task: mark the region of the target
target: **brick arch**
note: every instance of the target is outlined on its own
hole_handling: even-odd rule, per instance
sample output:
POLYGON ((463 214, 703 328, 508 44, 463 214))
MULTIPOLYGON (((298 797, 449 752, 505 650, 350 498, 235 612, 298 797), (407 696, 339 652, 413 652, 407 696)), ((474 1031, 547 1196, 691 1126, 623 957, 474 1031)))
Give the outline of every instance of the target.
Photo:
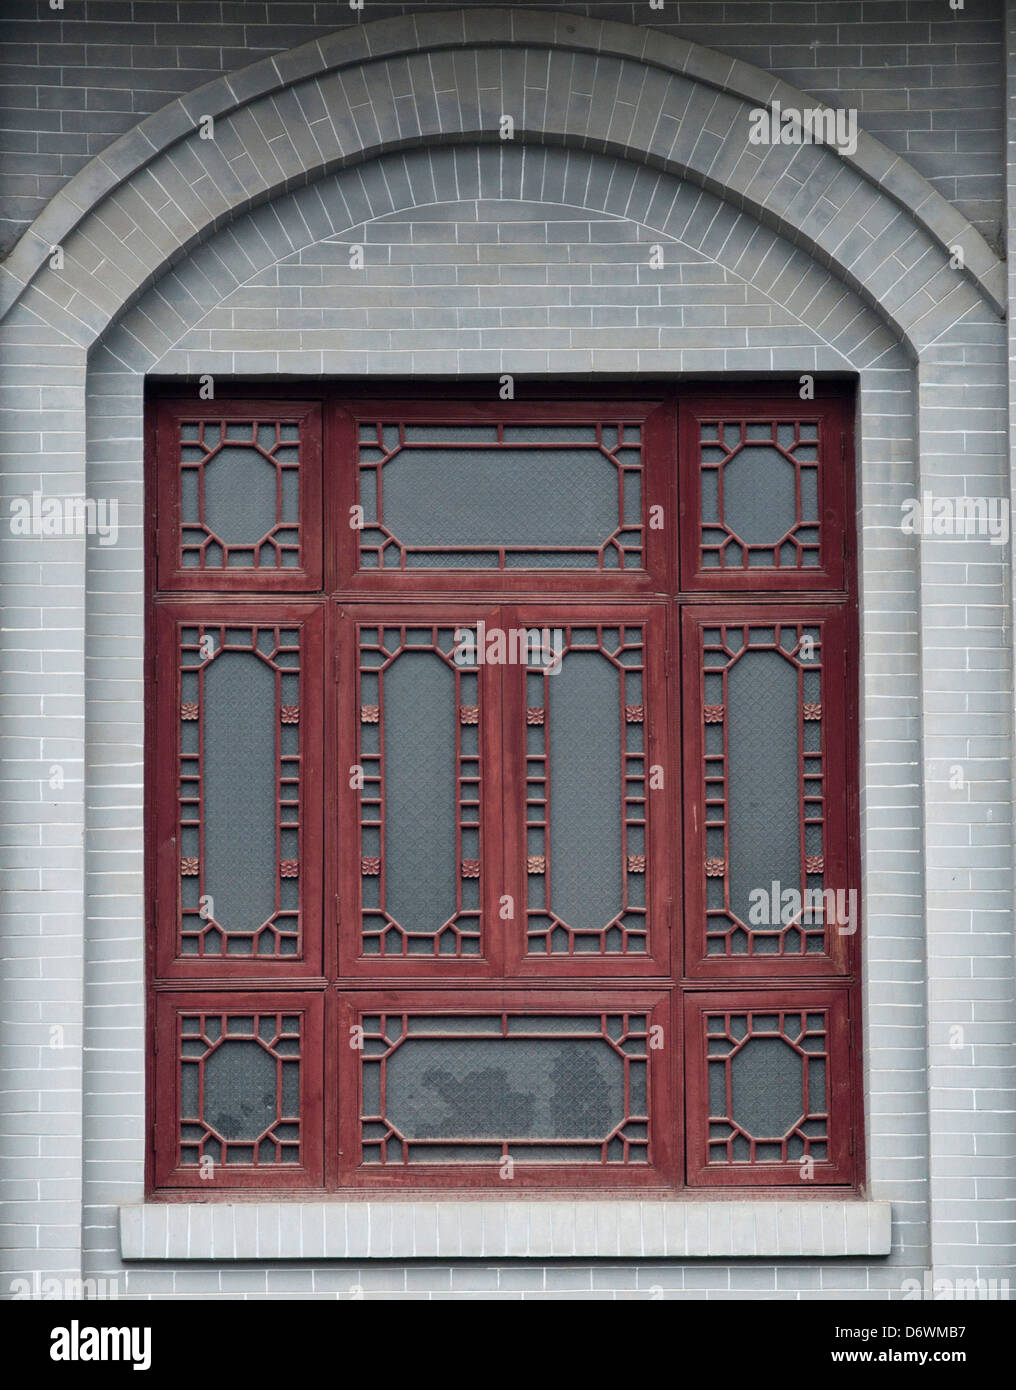
MULTIPOLYGON (((624 347, 605 329, 597 335, 553 326, 527 328, 524 356, 530 370, 543 352, 547 371, 603 371, 603 349, 614 371, 697 371, 703 364, 729 371, 758 371, 761 350, 770 349, 769 366, 853 372, 906 364, 906 349, 878 315, 833 273, 748 213, 682 180, 617 157, 560 148, 456 144, 435 149, 400 151, 323 178, 230 222, 159 279, 110 328, 91 353, 91 369, 181 375, 223 370, 239 375, 266 372, 336 375, 358 370, 365 353, 355 328, 347 327, 339 346, 332 331, 307 332, 303 310, 284 301, 256 310, 252 349, 230 351, 228 367, 212 343, 242 339, 242 332, 223 332, 235 318, 242 324, 251 293, 259 303, 282 265, 296 284, 301 266, 326 258, 335 321, 343 321, 342 287, 364 323, 364 342, 373 340, 384 323, 394 372, 409 365, 400 339, 413 340, 413 371, 519 370, 512 335, 491 327, 477 349, 469 277, 441 290, 445 322, 431 352, 420 351, 409 310, 427 315, 432 299, 427 287, 403 286, 400 325, 389 330, 388 234, 402 222, 450 218, 455 225, 476 223, 480 203, 510 229, 518 217, 557 219, 556 247, 563 252, 571 219, 579 226, 579 253, 591 268, 589 285, 606 295, 621 262, 673 309, 663 323, 664 306, 642 315, 634 306, 625 322, 624 347), (366 265, 356 270, 342 264, 341 245, 366 241, 366 265), (603 256, 581 240, 586 227, 611 225, 603 256), (718 296, 704 357, 701 313, 710 293, 718 296), (754 306, 756 317, 721 311, 726 301, 754 306), (666 255, 662 268, 649 270, 650 248, 657 242, 666 255), (297 360, 275 343, 291 342, 295 332, 302 341, 297 360), (689 297, 693 317, 685 327, 680 302, 689 297), (740 285, 743 300, 729 296, 740 285)), ((487 305, 494 304, 500 273, 488 257, 487 305)), ((428 243, 415 243, 414 264, 427 266, 428 243)), ((470 266, 471 237, 466 239, 459 264, 470 266)), ((459 241, 439 245, 444 264, 459 241)), ((505 303, 510 306, 512 280, 507 281, 505 303)))
POLYGON ((981 300, 1000 313, 1004 290, 1004 270, 979 233, 913 169, 866 134, 848 158, 825 146, 752 146, 748 113, 758 105, 814 106, 813 99, 741 62, 648 29, 567 14, 480 8, 372 22, 253 65, 173 102, 117 141, 70 181, 29 229, 2 270, 2 308, 19 301, 78 345, 89 346, 171 263, 238 214, 335 170, 402 147, 497 140, 502 115, 513 117, 515 140, 618 154, 716 193, 801 247, 855 290, 917 352, 981 300), (64 268, 53 270, 47 257, 54 244, 63 247, 64 268), (393 93, 385 108, 372 105, 371 90, 393 93), (214 118, 214 139, 201 138, 202 117, 214 118), (962 248, 962 266, 950 263, 956 246, 962 248), (102 249, 117 244, 115 263, 102 249))

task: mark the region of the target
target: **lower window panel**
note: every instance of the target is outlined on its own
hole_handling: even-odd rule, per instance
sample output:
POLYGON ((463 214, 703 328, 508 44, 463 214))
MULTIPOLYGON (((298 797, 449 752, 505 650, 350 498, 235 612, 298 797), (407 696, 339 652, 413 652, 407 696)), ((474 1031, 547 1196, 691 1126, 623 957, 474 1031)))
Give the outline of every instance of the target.
POLYGON ((157 998, 157 1067, 155 1141, 156 1183, 162 1186, 198 1188, 210 1196, 222 1189, 313 1186, 322 1184, 321 996, 312 994, 166 994, 157 998))
POLYGON ((691 1185, 794 1184, 806 1190, 810 1185, 843 1182, 849 1179, 851 1119, 848 1000, 846 990, 690 994, 685 1001, 685 1028, 688 1131, 688 1180, 691 1185))
POLYGON ((797 1187, 800 1191, 852 1182, 852 1134, 859 1122, 850 1077, 851 1046, 847 988, 806 987, 689 992, 681 1002, 661 989, 454 991, 436 990, 159 992, 156 1003, 154 1188, 191 1190, 211 1199, 234 1191, 414 1187, 486 1189, 508 1195, 517 1188, 797 1187))
POLYGON ((417 1181, 501 1185, 518 1175, 528 1184, 559 1183, 573 1170, 581 1170, 583 1182, 660 1182, 670 1148, 665 1053, 669 1031, 665 1021, 666 997, 660 993, 516 995, 470 1000, 437 992, 426 995, 371 994, 342 1000, 348 1016, 341 1033, 352 1041, 339 1081, 341 1152, 355 1155, 354 1182, 417 1181), (357 1096, 355 1111, 342 1099, 357 1096))

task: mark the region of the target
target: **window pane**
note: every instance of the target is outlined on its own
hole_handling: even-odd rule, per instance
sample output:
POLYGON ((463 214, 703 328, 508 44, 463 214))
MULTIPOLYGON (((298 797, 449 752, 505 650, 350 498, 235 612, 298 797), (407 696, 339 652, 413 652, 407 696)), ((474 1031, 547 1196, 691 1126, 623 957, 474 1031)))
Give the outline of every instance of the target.
POLYGON ((182 420, 180 427, 180 559, 182 568, 199 570, 299 568, 301 562, 299 512, 300 504, 300 426, 296 421, 216 420, 208 419, 182 420))
POLYGON ((360 763, 365 772, 361 801, 361 870, 364 955, 476 955, 480 953, 481 849, 480 839, 481 707, 474 643, 465 639, 471 628, 391 626, 360 629, 360 763))
POLYGON ((642 565, 642 430, 637 423, 546 425, 397 424, 381 421, 361 425, 359 433, 359 500, 364 509, 360 564, 363 569, 639 569, 642 565))
POLYGON ((600 930, 605 914, 613 914, 620 907, 622 892, 619 851, 622 829, 620 786, 621 756, 618 710, 620 678, 617 668, 598 652, 570 652, 562 662, 560 673, 552 685, 548 679, 549 809, 549 841, 554 847, 548 870, 551 905, 562 920, 570 922, 577 931, 600 930))
POLYGON ((749 650, 729 668, 727 699, 729 777, 730 909, 741 921, 749 921, 751 892, 774 879, 791 887, 800 885, 800 807, 797 672, 794 666, 773 649, 749 650))
POLYGON ((388 1014, 363 1019, 365 1034, 362 1061, 364 1112, 361 1119, 364 1164, 498 1163, 508 1156, 522 1162, 625 1164, 648 1162, 648 1022, 646 1014, 586 1015, 422 1016, 388 1014))
POLYGON ((817 418, 792 421, 700 419, 698 427, 698 457, 701 492, 701 545, 699 563, 703 569, 800 569, 820 567, 819 529, 820 525, 819 480, 822 423, 817 418))
POLYGON ((184 956, 295 956, 299 953, 300 807, 300 632, 286 627, 207 624, 181 628, 180 787, 180 832, 181 951, 184 956))
POLYGON ((775 1008, 772 1012, 750 1011, 706 1014, 709 1119, 708 1160, 710 1164, 750 1164, 827 1160, 829 1107, 827 1083, 828 1036, 826 1010, 784 1012, 775 1008))
POLYGON ((179 1017, 179 1077, 180 1091, 179 1146, 181 1167, 213 1164, 267 1166, 300 1163, 301 1118, 300 1095, 301 1020, 299 1014, 261 1013, 182 1013, 179 1017))
POLYGON ((647 950, 644 700, 644 628, 639 625, 542 628, 549 638, 545 651, 531 657, 526 677, 528 949, 533 955, 639 953, 647 950))
POLYGON ((835 910, 824 891, 825 767, 822 714, 822 625, 778 621, 774 623, 726 623, 702 629, 703 758, 707 953, 711 956, 821 955, 827 946, 826 929, 835 923, 835 910))
POLYGON ((227 651, 207 667, 204 684, 204 842, 205 890, 213 899, 218 920, 249 934, 271 917, 275 906, 276 862, 275 672, 251 652, 227 651))

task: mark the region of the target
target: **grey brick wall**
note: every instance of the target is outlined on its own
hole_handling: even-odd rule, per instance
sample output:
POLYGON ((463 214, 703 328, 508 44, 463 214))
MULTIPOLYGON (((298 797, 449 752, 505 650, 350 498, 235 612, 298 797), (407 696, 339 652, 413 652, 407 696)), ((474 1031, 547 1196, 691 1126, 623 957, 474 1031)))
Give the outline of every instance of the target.
MULTIPOLYGON (((895 633, 865 636, 866 679, 877 690, 880 665, 899 660, 900 580, 912 573, 913 553, 898 528, 880 536, 878 512, 894 516, 914 477, 879 478, 880 466, 908 436, 911 374, 906 356, 873 314, 803 255, 746 216, 726 221, 718 198, 607 158, 550 151, 467 147, 390 156, 378 162, 366 183, 355 171, 314 185, 315 206, 338 230, 276 259, 267 241, 300 238, 299 195, 273 205, 269 237, 264 215, 238 220, 151 289, 91 356, 89 458, 123 458, 106 476, 127 515, 138 516, 141 441, 138 405, 142 375, 267 372, 274 376, 440 371, 465 375, 519 371, 553 374, 682 370, 861 369, 867 403, 863 454, 868 465, 867 535, 881 553, 881 570, 865 575, 874 612, 883 602, 896 613, 895 633), (631 205, 647 209, 654 200, 669 212, 670 233, 622 215, 631 205), (425 204, 387 212, 397 191, 428 188, 425 204), (809 282, 797 313, 773 288, 809 282), (365 270, 349 269, 348 246, 365 245, 365 270), (213 307, 203 287, 211 264, 220 273, 213 307), (651 244, 664 245, 664 269, 648 270, 651 244), (363 203, 382 215, 342 226, 363 203)), ((650 1290, 696 1297, 751 1291, 785 1295, 818 1290, 889 1295, 929 1263, 923 981, 901 970, 900 958, 920 949, 921 918, 906 866, 887 861, 876 873, 878 891, 869 896, 868 992, 875 1010, 885 1007, 893 1028, 869 1058, 873 1194, 894 1201, 897 1246, 890 1261, 740 1267, 711 1263, 485 1265, 368 1268, 346 1265, 271 1268, 248 1279, 227 1269, 174 1267, 174 1292, 289 1290, 329 1297, 362 1287, 366 1296, 648 1296, 650 1290)), ((93 1277, 119 1278, 128 1294, 148 1295, 166 1275, 159 1266, 121 1266, 106 1167, 134 1175, 118 1187, 119 1200, 141 1200, 142 1052, 138 1048, 109 1075, 101 1046, 87 1055, 85 1090, 134 1121, 118 1134, 96 1135, 94 1185, 86 1168, 87 1269, 93 1277)), ((112 981, 103 969, 89 995, 100 1034, 140 1039, 140 880, 127 904, 119 891, 94 899, 92 925, 99 958, 133 961, 133 978, 112 981)), ((120 653, 132 692, 141 673, 140 604, 134 543, 90 553, 93 601, 135 639, 120 653)), ((109 706, 103 681, 102 727, 118 730, 112 746, 97 738, 94 754, 106 782, 122 785, 140 808, 139 747, 122 743, 125 731, 139 731, 136 694, 109 706)), ((904 808, 876 771, 865 791, 880 839, 891 824, 903 836, 919 835, 919 804, 904 808)), ((895 753, 914 737, 893 714, 887 732, 895 753)), ((111 822, 105 806, 89 809, 89 843, 111 822)), ((91 870, 99 875, 110 851, 97 840, 91 870)), ((891 754, 869 752, 873 770, 891 754)))
MULTIPOLYGON (((1000 245, 1004 203, 1002 160, 1003 8, 1000 0, 970 0, 956 11, 944 0, 666 0, 662 11, 651 10, 647 0, 562 5, 550 0, 536 7, 657 27, 755 65, 826 102, 857 108, 862 126, 904 157, 993 242, 1000 245)), ((341 0, 67 0, 56 12, 46 0, 3 0, 0 132, 6 212, 0 224, 0 249, 9 247, 65 180, 114 138, 170 100, 249 63, 332 32, 342 25, 412 12, 455 8, 450 0, 430 0, 400 5, 368 0, 358 13, 341 0)), ((496 0, 472 0, 472 9, 496 0)))
POLYGON ((978 540, 903 535, 900 504, 926 487, 941 495, 1005 495, 1009 469, 1006 329, 989 295, 948 262, 963 223, 912 214, 930 190, 915 177, 900 198, 826 151, 752 153, 745 144, 746 102, 676 74, 648 81, 642 64, 606 55, 554 71, 553 98, 534 115, 556 144, 448 145, 505 105, 501 73, 517 71, 518 49, 480 51, 453 101, 438 99, 441 62, 399 60, 370 70, 380 93, 396 79, 431 146, 321 175, 321 167, 378 135, 358 116, 356 71, 314 76, 219 120, 215 142, 188 136, 106 194, 63 241, 64 268, 43 267, 0 326, 2 497, 73 491, 118 498, 122 534, 111 548, 74 539, 3 540, 5 713, 3 850, 14 873, 2 920, 6 1275, 114 1278, 121 1293, 243 1296, 550 1297, 737 1297, 899 1297, 904 1277, 1016 1277, 1007 1211, 1013 1150, 1012 685, 1009 552, 978 540), (893 1202, 893 1251, 889 1259, 470 1262, 120 1263, 117 1209, 143 1199, 142 620, 142 398, 146 376, 198 372, 281 376, 490 375, 504 371, 537 376, 844 371, 857 375, 862 663, 865 1098, 871 1195, 893 1202), (626 160, 595 151, 618 141, 615 119, 645 143, 626 160), (577 100, 592 78, 617 88, 618 108, 577 100), (252 212, 245 200, 273 159, 278 187, 252 212), (354 240, 367 247, 365 270, 352 271, 342 250, 354 240), (648 269, 648 243, 665 246, 664 268, 648 269), (723 200, 699 186, 707 175, 726 188, 723 200), (688 177, 664 170, 671 154, 688 177))

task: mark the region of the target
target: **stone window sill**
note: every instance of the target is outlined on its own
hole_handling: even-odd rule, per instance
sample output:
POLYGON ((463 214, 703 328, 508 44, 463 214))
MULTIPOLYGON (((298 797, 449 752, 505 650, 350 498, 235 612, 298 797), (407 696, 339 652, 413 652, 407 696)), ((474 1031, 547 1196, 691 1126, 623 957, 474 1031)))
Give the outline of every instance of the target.
POLYGON ((502 1258, 611 1258, 615 1259, 886 1256, 891 1247, 891 1210, 889 1202, 838 1200, 675 1201, 601 1200, 276 1202, 146 1204, 120 1207, 120 1253, 125 1260, 326 1260, 502 1258))

